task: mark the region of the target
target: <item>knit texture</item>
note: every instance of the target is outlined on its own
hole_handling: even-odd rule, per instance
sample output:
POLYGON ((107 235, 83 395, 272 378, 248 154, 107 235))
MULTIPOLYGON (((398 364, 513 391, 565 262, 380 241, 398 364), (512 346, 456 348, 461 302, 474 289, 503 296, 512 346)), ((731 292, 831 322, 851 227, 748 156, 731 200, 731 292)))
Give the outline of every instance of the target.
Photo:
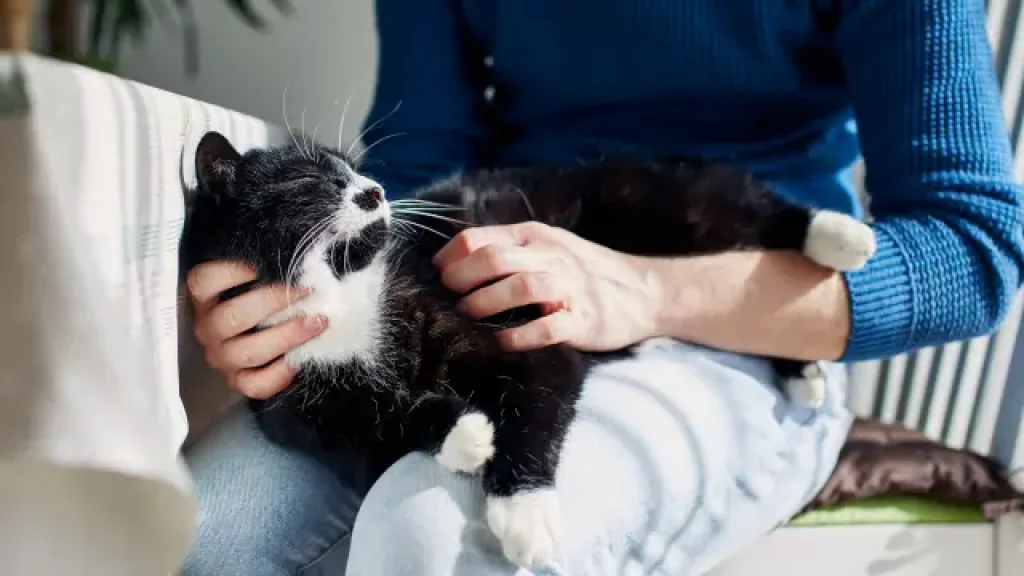
POLYGON ((365 168, 397 196, 456 171, 490 165, 567 164, 609 157, 647 158, 697 156, 744 166, 784 194, 804 203, 861 214, 849 177, 851 167, 863 153, 879 251, 864 269, 846 275, 852 310, 852 329, 844 359, 850 361, 882 357, 991 332, 1005 315, 1018 288, 1022 261, 1022 190, 1015 181, 992 56, 984 28, 984 0, 494 0, 487 2, 450 0, 376 0, 380 50, 377 88, 367 122, 365 168))

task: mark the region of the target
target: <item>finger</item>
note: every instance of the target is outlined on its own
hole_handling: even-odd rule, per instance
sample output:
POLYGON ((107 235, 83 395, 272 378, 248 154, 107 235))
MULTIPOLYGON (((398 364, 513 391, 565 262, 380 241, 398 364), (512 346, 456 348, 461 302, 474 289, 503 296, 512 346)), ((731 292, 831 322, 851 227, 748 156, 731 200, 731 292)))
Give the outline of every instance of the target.
POLYGON ((307 290, 278 284, 262 287, 239 295, 216 305, 206 314, 197 318, 195 328, 197 339, 206 345, 222 342, 253 328, 308 294, 307 290))
POLYGON ((525 305, 559 302, 564 296, 564 289, 559 287, 553 274, 545 272, 515 274, 488 286, 484 286, 466 295, 457 305, 457 311, 475 319, 483 318, 525 305))
POLYGON ((236 373, 233 380, 229 382, 229 386, 250 398, 261 400, 265 400, 282 391, 291 383, 298 371, 287 363, 283 357, 268 366, 263 368, 246 370, 236 373))
POLYGON ((491 244, 477 250, 442 271, 441 280, 448 288, 459 293, 465 293, 485 283, 515 274, 529 272, 546 272, 553 269, 556 264, 547 251, 536 247, 502 246, 491 244))
POLYGON ((496 334, 500 344, 506 351, 522 351, 536 349, 569 341, 575 337, 575 321, 568 311, 559 311, 554 313, 520 326, 503 330, 496 334))
POLYGON ((296 318, 253 334, 244 335, 228 340, 217 352, 213 361, 219 369, 233 372, 263 366, 323 332, 326 326, 326 319, 319 316, 305 316, 296 318))
POLYGON ((216 304, 218 295, 228 289, 256 279, 256 271, 250 266, 241 262, 233 261, 214 261, 200 264, 189 271, 186 281, 196 312, 204 311, 216 304))
POLYGON ((470 228, 462 231, 450 240, 434 256, 434 264, 443 270, 474 252, 488 245, 510 246, 524 245, 526 241, 520 224, 512 225, 496 225, 470 228))

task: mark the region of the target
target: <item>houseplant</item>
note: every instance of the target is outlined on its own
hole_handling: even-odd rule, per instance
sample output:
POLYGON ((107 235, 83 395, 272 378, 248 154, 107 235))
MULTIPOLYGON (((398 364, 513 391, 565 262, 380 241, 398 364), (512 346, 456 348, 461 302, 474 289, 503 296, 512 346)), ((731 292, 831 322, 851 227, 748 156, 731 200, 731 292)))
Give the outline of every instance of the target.
MULTIPOLYGON (((199 70, 199 45, 193 0, 49 0, 47 19, 50 52, 55 56, 80 62, 110 71, 115 70, 120 51, 126 40, 140 42, 154 23, 181 27, 186 70, 192 76, 199 70), (86 13, 86 40, 83 46, 77 37, 84 8, 86 13)), ((268 24, 253 6, 251 0, 223 0, 247 25, 257 30, 265 30, 268 24)), ((289 0, 269 0, 280 13, 289 14, 292 8, 289 0)))

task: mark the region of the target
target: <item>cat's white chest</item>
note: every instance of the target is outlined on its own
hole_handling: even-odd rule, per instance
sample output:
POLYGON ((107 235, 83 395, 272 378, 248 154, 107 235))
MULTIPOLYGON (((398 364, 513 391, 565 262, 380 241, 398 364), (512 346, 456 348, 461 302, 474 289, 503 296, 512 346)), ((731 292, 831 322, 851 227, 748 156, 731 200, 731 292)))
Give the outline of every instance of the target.
POLYGON ((296 367, 308 364, 337 363, 356 359, 371 363, 376 357, 380 346, 381 320, 381 299, 387 272, 384 258, 378 257, 363 269, 337 278, 324 259, 323 250, 313 249, 303 262, 298 284, 312 289, 312 294, 269 319, 266 325, 274 325, 300 314, 309 315, 319 314, 327 318, 327 327, 321 335, 292 350, 286 357, 288 363, 296 367))

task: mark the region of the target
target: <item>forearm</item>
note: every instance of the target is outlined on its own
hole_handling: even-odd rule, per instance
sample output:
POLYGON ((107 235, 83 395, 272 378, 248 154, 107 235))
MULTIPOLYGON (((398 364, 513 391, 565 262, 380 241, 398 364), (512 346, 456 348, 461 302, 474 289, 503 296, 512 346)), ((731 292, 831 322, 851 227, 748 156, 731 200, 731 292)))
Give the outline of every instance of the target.
POLYGON ((736 352, 809 360, 836 359, 843 355, 850 329, 850 312, 845 283, 841 275, 821 267, 797 253, 769 252, 734 252, 701 257, 670 259, 644 259, 640 261, 657 302, 655 325, 656 335, 669 337, 736 352))

